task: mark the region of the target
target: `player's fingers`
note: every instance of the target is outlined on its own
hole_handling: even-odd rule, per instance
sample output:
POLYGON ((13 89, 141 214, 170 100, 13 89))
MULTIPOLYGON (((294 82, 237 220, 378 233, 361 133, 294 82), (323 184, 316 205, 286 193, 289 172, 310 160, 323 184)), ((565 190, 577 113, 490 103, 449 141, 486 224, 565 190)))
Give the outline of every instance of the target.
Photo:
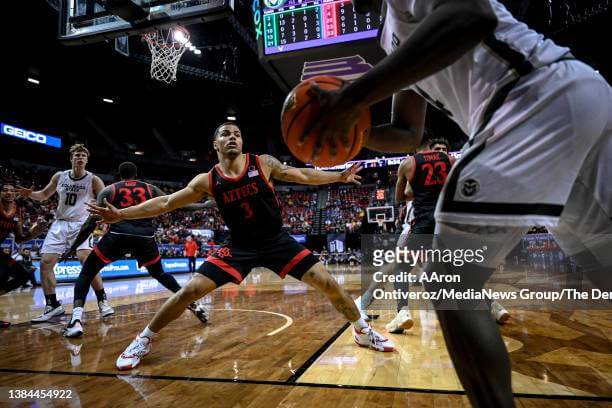
POLYGON ((316 131, 315 142, 311 158, 311 162, 318 159, 320 156, 325 140, 326 127, 322 124, 318 124, 316 131))
POLYGON ((336 159, 337 153, 338 144, 336 139, 331 132, 327 132, 326 139, 328 143, 331 159, 334 160, 336 159))
POLYGON ((361 168, 359 163, 354 163, 349 169, 350 173, 352 174, 356 174, 361 168))
POLYGON ((314 119, 309 125, 305 127, 302 133, 299 137, 297 143, 298 146, 302 146, 311 136, 311 134, 314 130, 318 123, 318 118, 314 119))

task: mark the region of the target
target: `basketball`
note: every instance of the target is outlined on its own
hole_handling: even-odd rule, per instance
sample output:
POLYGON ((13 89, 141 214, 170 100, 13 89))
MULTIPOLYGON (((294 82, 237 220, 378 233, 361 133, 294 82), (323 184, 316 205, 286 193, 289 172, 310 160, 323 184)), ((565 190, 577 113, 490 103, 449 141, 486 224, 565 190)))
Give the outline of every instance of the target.
MULTIPOLYGON (((315 83, 319 87, 324 90, 335 90, 341 88, 345 82, 341 79, 331 76, 317 76, 300 83, 290 92, 284 103, 281 115, 282 132, 284 141, 293 155, 304 163, 309 162, 315 147, 316 137, 309 137, 302 146, 298 146, 298 140, 304 130, 318 115, 320 107, 317 97, 310 91, 315 83)), ((362 147, 365 138, 369 135, 371 124, 370 110, 365 110, 361 115, 358 121, 348 135, 349 143, 349 149, 345 148, 340 142, 338 144, 336 157, 332 159, 329 147, 324 145, 319 157, 313 161, 314 165, 325 167, 333 166, 344 163, 355 157, 362 147)))

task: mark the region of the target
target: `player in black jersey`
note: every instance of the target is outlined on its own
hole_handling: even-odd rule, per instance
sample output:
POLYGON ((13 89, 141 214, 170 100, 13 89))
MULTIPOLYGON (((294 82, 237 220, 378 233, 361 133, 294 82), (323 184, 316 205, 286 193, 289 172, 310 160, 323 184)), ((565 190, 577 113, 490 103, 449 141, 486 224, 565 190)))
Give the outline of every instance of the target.
MULTIPOLYGON (((22 213, 20 208, 15 204, 15 189, 13 185, 9 183, 4 183, 0 189, 0 242, 4 241, 12 232, 16 243, 21 243, 35 238, 43 232, 46 228, 47 224, 43 219, 39 219, 27 232, 23 232, 22 217, 22 213)), ((0 295, 7 293, 25 284, 30 278, 29 274, 24 267, 8 255, 0 251, 0 295)), ((0 320, 0 328, 8 328, 11 323, 0 320)))
POLYGON ((168 196, 156 198, 140 205, 120 210, 111 205, 104 206, 91 206, 91 212, 102 217, 104 222, 113 223, 129 219, 150 218, 200 200, 207 195, 213 195, 231 235, 230 241, 220 248, 202 265, 189 283, 165 303, 150 323, 117 359, 118 369, 130 369, 139 364, 141 358, 149 352, 151 340, 155 334, 180 315, 187 305, 228 282, 240 283, 253 267, 262 266, 269 268, 283 278, 288 275, 301 280, 322 292, 333 304, 354 326, 354 339, 358 345, 381 351, 393 351, 393 344, 370 328, 360 316, 355 304, 312 253, 298 243, 282 230, 281 212, 271 179, 304 184, 318 185, 338 182, 359 184, 360 176, 356 175, 360 168, 355 166, 342 172, 329 172, 285 166, 272 156, 266 155, 260 156, 242 153, 242 136, 236 123, 223 123, 215 132, 213 146, 220 162, 207 173, 200 174, 192 180, 186 188, 168 196))
MULTIPOLYGON (((158 248, 154 238, 155 230, 151 219, 127 220, 111 225, 108 232, 103 236, 85 262, 74 287, 74 300, 72 317, 64 331, 65 337, 80 337, 83 333, 83 309, 88 290, 92 280, 106 264, 122 258, 128 253, 136 258, 140 266, 146 267, 149 273, 165 287, 175 293, 179 291, 181 287, 173 276, 164 272, 158 248)), ((136 165, 130 162, 124 162, 119 167, 119 173, 121 181, 107 186, 97 197, 98 205, 108 202, 118 208, 127 208, 166 194, 162 190, 155 186, 136 179, 137 169, 136 165)), ((66 260, 94 230, 98 219, 91 215, 84 224, 71 248, 61 258, 66 260)), ((202 323, 207 321, 208 313, 201 303, 192 302, 187 307, 202 323)), ((204 208, 204 204, 194 204, 182 209, 193 210, 204 208)))

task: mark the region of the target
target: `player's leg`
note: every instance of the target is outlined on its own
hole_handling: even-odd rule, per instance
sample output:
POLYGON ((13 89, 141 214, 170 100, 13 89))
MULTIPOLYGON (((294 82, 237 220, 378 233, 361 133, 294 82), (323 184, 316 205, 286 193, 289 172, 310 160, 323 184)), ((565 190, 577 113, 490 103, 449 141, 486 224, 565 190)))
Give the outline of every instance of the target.
MULTIPOLYGON (((98 270, 92 275, 91 286, 94 290, 95 295, 97 299, 99 312, 102 317, 106 317, 114 314, 114 309, 109 305, 102 281, 101 275, 98 270)), ((79 249, 76 254, 79 261, 83 268, 86 261, 89 257, 92 251, 88 249, 79 249)))
MULTIPOLYGON (((130 247, 133 248, 132 253, 136 258, 141 266, 146 267, 150 275, 159 282, 167 289, 174 293, 179 291, 181 287, 174 277, 170 274, 164 271, 159 251, 156 243, 153 238, 137 237, 130 237, 131 243, 130 247)), ((198 302, 193 302, 187 307, 201 322, 206 323, 208 319, 208 312, 204 306, 198 302)))
POLYGON ((310 285, 326 296, 337 310, 345 316, 354 326, 354 337, 357 344, 366 347, 370 347, 378 351, 393 351, 394 347, 393 343, 372 329, 361 316, 355 303, 352 299, 340 286, 323 265, 310 251, 298 243, 287 234, 283 233, 257 252, 257 264, 270 269, 276 273, 282 278, 289 275, 310 285))
MULTIPOLYGON (((482 407, 494 406, 498 407, 513 406, 510 363, 509 357, 497 325, 491 317, 487 302, 473 301, 463 301, 455 304, 436 304, 437 313, 448 350, 459 378, 467 393, 472 405, 482 407)), ((467 263, 460 267, 442 263, 428 263, 425 268, 426 272, 434 272, 461 276, 461 283, 452 285, 461 292, 467 289, 480 290, 494 271, 497 266, 520 240, 526 229, 521 227, 501 227, 497 228, 438 223, 436 228, 436 236, 434 242, 435 248, 457 249, 482 247, 487 246, 485 261, 479 264, 467 263)), ((426 290, 438 290, 439 286, 427 283, 426 290)))
POLYGON ((36 317, 31 320, 32 323, 40 323, 45 322, 55 316, 63 315, 65 311, 61 303, 57 300, 55 291, 56 285, 56 280, 54 272, 54 268, 59 258, 58 253, 50 253, 42 253, 40 264, 41 278, 41 284, 42 286, 46 304, 45 308, 42 314, 36 317))
POLYGON ((162 306, 145 329, 139 334, 119 357, 116 362, 117 369, 124 370, 133 368, 137 366, 142 358, 150 352, 152 339, 165 327, 170 323, 180 317, 181 315, 189 305, 214 290, 218 286, 213 280, 200 273, 196 273, 187 285, 168 299, 162 306))
POLYGON ((148 354, 151 348, 151 342, 155 335, 171 322, 179 317, 189 305, 212 291, 216 288, 230 282, 240 283, 252 268, 252 263, 256 256, 256 251, 242 250, 227 246, 221 248, 207 259, 207 262, 200 267, 189 283, 167 300, 148 325, 132 342, 118 358, 116 362, 117 368, 121 370, 135 368, 140 362, 141 358, 148 354))
POLYGON ((326 296, 339 313, 343 314, 354 326, 354 340, 358 345, 371 348, 378 351, 394 351, 394 344, 385 337, 373 330, 365 321, 361 316, 355 303, 349 295, 344 291, 333 277, 329 273, 322 263, 318 262, 301 276, 301 280, 313 287, 326 296))
POLYGON ((66 221, 55 220, 49 229, 43 243, 41 250, 40 270, 41 274, 41 284, 46 303, 45 309, 41 315, 31 320, 32 323, 46 322, 52 317, 64 314, 64 308, 57 299, 55 291, 56 287, 56 280, 54 272, 54 268, 58 261, 59 255, 63 254, 66 247, 68 229, 66 221))
MULTIPOLYGON (((83 314, 84 310, 84 306, 88 292, 92 282, 109 260, 105 255, 103 260, 97 251, 89 254, 82 264, 82 269, 75 283, 74 290, 73 310, 71 318, 64 331, 64 336, 69 337, 80 337, 84 332, 83 325, 84 319, 83 314)), ((102 243, 106 237, 103 237, 100 242, 102 243)))
MULTIPOLYGON (((427 247, 431 245, 432 240, 435 228, 435 221, 432 213, 431 215, 415 221, 409 234, 401 234, 397 243, 397 247, 417 250, 422 246, 427 247)), ((397 303, 397 315, 385 326, 390 333, 396 334, 400 334, 409 329, 415 324, 408 306, 408 298, 405 296, 399 299, 397 303)), ((410 282, 394 282, 394 288, 403 294, 410 291, 410 282)), ((390 264, 393 268, 394 273, 398 273, 397 264, 390 264)), ((416 264, 415 267, 409 272, 414 273, 418 273, 419 269, 416 264)))

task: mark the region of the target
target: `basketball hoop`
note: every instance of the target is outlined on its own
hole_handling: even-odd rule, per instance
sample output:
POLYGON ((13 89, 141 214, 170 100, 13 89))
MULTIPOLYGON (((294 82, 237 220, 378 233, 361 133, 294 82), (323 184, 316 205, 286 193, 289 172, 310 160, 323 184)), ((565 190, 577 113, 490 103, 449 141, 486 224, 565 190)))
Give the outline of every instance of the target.
POLYGON ((150 73, 152 78, 161 81, 168 83, 176 81, 176 74, 179 60, 185 51, 189 43, 190 34, 184 27, 177 26, 172 28, 157 30, 143 34, 142 39, 147 42, 151 55, 152 60, 150 73))

